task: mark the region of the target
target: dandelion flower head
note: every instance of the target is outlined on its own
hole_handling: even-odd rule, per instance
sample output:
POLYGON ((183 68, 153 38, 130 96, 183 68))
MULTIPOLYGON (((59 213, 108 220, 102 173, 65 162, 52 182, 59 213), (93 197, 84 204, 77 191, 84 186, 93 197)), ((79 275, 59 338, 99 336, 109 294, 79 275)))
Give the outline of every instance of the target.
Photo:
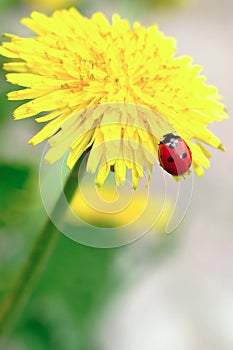
POLYGON ((9 72, 6 76, 8 82, 24 88, 10 92, 7 97, 11 100, 27 100, 14 111, 14 119, 20 119, 36 116, 36 121, 46 125, 28 142, 34 146, 48 138, 51 147, 45 157, 48 163, 53 163, 70 150, 67 160, 68 167, 72 168, 84 151, 90 149, 86 170, 93 173, 97 172, 96 181, 98 185, 102 185, 107 177, 110 170, 114 170, 117 184, 124 184, 127 168, 132 171, 132 185, 136 189, 140 177, 144 177, 145 170, 151 173, 158 151, 159 140, 170 126, 185 140, 192 152, 192 166, 198 176, 202 176, 204 172, 203 168, 208 168, 210 155, 203 143, 219 149, 223 149, 221 142, 207 127, 211 122, 224 120, 227 116, 217 89, 205 83, 206 78, 200 74, 201 67, 193 64, 189 56, 176 57, 175 39, 165 37, 155 23, 147 28, 137 22, 130 26, 129 22, 114 14, 110 23, 102 13, 96 13, 89 19, 85 17, 74 8, 56 11, 50 16, 34 11, 29 18, 24 18, 21 22, 34 32, 34 36, 25 38, 5 33, 6 40, 0 48, 0 54, 11 59, 3 68, 9 72))

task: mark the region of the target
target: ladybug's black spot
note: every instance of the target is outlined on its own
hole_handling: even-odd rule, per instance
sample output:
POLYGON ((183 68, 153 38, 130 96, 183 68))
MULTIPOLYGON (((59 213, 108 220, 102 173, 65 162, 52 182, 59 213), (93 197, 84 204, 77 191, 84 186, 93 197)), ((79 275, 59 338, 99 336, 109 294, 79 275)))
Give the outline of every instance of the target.
POLYGON ((187 153, 185 153, 187 152, 183 153, 180 155, 180 159, 181 157, 182 159, 187 157, 187 153))
POLYGON ((162 159, 162 155, 160 155, 160 159, 162 159))
POLYGON ((166 160, 171 163, 175 161, 174 160, 172 157, 170 157, 166 160))

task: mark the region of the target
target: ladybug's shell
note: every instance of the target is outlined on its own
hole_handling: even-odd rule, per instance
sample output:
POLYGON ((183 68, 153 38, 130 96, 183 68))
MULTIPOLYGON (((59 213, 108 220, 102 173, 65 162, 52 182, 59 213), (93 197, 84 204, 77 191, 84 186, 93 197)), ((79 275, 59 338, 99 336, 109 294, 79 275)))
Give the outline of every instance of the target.
POLYGON ((160 143, 159 146, 158 155, 160 164, 163 168, 166 171, 171 174, 176 176, 185 174, 189 169, 191 165, 192 161, 192 155, 190 150, 188 146, 182 138, 176 136, 177 140, 175 146, 172 147, 171 144, 167 143, 163 143, 163 139, 160 143))

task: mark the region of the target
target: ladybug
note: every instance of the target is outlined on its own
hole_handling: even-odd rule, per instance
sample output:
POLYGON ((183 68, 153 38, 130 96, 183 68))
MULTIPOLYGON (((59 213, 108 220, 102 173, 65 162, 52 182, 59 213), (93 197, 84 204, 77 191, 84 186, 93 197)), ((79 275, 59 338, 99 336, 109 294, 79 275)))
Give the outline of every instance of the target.
POLYGON ((164 170, 168 172, 169 174, 177 176, 185 174, 189 169, 191 165, 192 161, 192 155, 190 149, 184 140, 180 136, 170 133, 165 135, 164 135, 162 139, 159 144, 158 155, 159 161, 164 170))

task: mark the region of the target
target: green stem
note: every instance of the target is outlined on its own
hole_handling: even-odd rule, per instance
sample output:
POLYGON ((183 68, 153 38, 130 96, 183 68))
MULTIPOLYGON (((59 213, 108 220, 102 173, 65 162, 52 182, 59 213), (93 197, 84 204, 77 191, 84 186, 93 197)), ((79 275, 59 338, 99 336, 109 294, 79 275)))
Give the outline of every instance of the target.
MULTIPOLYGON (((0 338, 4 336, 26 303, 47 262, 54 248, 60 233, 57 228, 53 224, 49 217, 48 220, 40 233, 26 262, 9 291, 4 298, 0 307, 0 338)), ((65 185, 64 191, 69 204, 78 186, 78 175, 79 167, 86 153, 79 159, 79 160, 73 169, 68 178, 65 185)), ((66 210, 64 202, 61 195, 58 200, 51 215, 52 218, 62 218, 66 210)))

